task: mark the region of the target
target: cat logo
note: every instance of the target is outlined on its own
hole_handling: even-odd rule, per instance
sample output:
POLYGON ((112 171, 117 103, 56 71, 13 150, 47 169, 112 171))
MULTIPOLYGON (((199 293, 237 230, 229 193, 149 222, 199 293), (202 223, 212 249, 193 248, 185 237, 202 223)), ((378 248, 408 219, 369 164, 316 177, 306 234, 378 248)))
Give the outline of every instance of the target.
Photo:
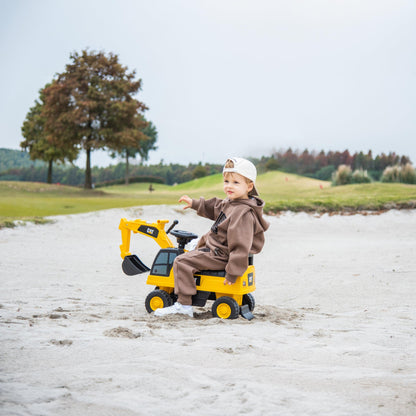
POLYGON ((138 231, 146 235, 150 236, 154 238, 157 238, 159 234, 159 230, 158 229, 154 227, 150 227, 145 225, 141 225, 138 229, 138 231))

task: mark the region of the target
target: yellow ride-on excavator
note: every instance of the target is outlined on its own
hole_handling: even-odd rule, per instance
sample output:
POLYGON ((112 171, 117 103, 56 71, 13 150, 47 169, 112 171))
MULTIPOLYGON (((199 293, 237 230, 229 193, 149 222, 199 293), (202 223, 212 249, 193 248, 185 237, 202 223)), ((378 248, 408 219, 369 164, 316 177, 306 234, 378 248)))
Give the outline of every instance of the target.
MULTIPOLYGON (((129 221, 122 217, 119 227, 121 231, 122 241, 120 248, 122 261, 122 269, 126 275, 135 275, 150 271, 146 283, 155 287, 147 296, 145 302, 146 310, 150 313, 159 308, 171 306, 176 300, 174 292, 174 278, 172 266, 175 258, 186 251, 185 246, 198 235, 185 231, 172 229, 179 223, 176 219, 166 232, 165 227, 169 220, 158 220, 154 223, 149 223, 140 219, 129 221), (161 248, 154 260, 151 268, 147 267, 136 254, 130 254, 130 244, 131 232, 152 238, 161 248), (169 233, 177 239, 178 247, 174 246, 168 235, 169 233)), ((247 269, 243 275, 238 277, 234 285, 224 285, 225 270, 205 270, 194 274, 197 289, 197 293, 193 296, 192 305, 203 307, 208 300, 213 300, 212 311, 213 316, 225 319, 236 319, 240 314, 245 318, 250 320, 254 317, 252 313, 255 306, 255 301, 252 293, 255 289, 255 269, 253 263, 253 258, 250 254, 247 269)))

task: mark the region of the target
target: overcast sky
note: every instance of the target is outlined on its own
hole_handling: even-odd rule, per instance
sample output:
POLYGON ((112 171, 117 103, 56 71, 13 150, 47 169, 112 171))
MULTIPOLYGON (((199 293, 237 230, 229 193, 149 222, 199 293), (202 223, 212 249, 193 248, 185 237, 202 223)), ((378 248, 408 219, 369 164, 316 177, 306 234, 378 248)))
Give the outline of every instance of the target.
MULTIPOLYGON (((71 52, 87 48, 117 53, 121 63, 137 73, 142 80, 142 89, 137 97, 149 107, 146 117, 154 123, 159 133, 158 150, 150 153, 150 162, 222 162, 229 156, 263 156, 282 148, 323 150, 391 152, 408 155, 416 165, 416 0, 87 0, 0 0, 0 92, 0 147, 19 149, 22 124, 40 89, 58 73, 64 71, 71 52)), ((93 165, 107 165, 112 159, 95 151, 92 156, 93 165)))

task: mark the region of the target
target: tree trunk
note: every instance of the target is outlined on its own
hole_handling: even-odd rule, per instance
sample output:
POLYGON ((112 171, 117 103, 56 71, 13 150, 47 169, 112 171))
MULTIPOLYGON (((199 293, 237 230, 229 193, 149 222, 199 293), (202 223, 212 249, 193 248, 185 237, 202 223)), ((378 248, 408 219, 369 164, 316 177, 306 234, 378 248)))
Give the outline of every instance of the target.
POLYGON ((127 150, 126 152, 126 160, 125 177, 125 184, 128 185, 129 183, 129 158, 127 150))
POLYGON ((90 156, 91 154, 91 150, 92 149, 88 148, 86 150, 86 165, 85 178, 85 182, 84 189, 92 189, 92 185, 91 166, 90 156))
POLYGON ((48 184, 52 184, 52 168, 53 162, 54 161, 50 160, 48 165, 47 182, 48 184))

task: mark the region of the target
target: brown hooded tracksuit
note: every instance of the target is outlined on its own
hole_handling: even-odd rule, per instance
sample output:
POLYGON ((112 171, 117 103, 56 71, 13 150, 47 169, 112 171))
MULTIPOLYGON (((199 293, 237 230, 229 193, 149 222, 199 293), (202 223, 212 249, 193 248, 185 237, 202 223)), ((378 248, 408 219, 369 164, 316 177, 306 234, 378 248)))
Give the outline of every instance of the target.
POLYGON ((264 233, 270 225, 263 217, 264 202, 259 197, 249 197, 249 199, 242 199, 234 200, 213 198, 208 200, 201 198, 197 200, 193 199, 191 207, 196 210, 198 215, 215 221, 209 232, 200 239, 196 250, 187 252, 177 257, 174 262, 173 267, 175 282, 175 292, 178 296, 178 302, 184 305, 192 305, 192 295, 196 294, 196 286, 193 273, 203 270, 226 270, 226 280, 233 282, 244 273, 248 266, 248 255, 259 253, 264 246, 264 233))

